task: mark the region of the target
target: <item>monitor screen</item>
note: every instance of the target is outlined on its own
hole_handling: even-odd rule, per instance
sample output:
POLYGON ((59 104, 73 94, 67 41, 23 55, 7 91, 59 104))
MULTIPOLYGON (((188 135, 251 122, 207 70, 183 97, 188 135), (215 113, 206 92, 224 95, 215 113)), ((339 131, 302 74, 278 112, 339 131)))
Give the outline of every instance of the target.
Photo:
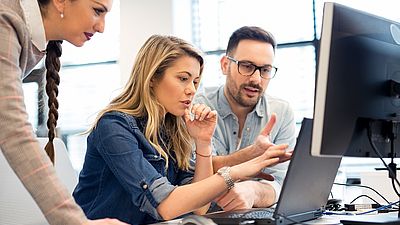
POLYGON ((396 138, 400 131, 400 125, 397 125, 400 120, 400 35, 400 23, 335 3, 326 2, 324 6, 322 29, 319 49, 316 82, 312 141, 311 153, 315 156, 340 156, 377 157, 370 143, 371 139, 383 157, 391 157, 391 139, 395 150, 400 148, 400 137, 396 138))

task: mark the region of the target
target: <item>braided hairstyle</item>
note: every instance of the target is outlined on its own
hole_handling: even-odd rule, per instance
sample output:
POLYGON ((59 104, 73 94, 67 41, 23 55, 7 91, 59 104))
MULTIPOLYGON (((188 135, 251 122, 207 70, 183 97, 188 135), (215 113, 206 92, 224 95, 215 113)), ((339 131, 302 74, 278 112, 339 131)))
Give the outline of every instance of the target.
POLYGON ((49 41, 46 48, 46 55, 45 66, 47 71, 46 74, 46 92, 48 96, 48 106, 49 108, 47 124, 48 130, 48 136, 49 140, 44 149, 54 165, 55 155, 53 141, 56 135, 56 129, 58 117, 58 108, 59 106, 57 98, 58 94, 58 86, 60 82, 59 72, 60 68, 60 57, 62 53, 62 41, 49 41))

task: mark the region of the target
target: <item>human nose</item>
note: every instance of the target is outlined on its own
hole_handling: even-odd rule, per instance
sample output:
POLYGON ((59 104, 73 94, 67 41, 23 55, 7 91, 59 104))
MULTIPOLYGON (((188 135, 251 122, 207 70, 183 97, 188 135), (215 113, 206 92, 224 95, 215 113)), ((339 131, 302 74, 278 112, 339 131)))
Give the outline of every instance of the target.
POLYGON ((256 68, 254 72, 250 77, 251 80, 261 82, 262 79, 261 74, 261 68, 256 68))
POLYGON ((96 32, 102 33, 104 32, 105 24, 105 18, 103 17, 102 16, 96 25, 95 28, 96 32))
POLYGON ((190 95, 194 95, 195 91, 196 93, 196 88, 194 83, 192 83, 188 85, 187 86, 185 89, 185 94, 190 95))

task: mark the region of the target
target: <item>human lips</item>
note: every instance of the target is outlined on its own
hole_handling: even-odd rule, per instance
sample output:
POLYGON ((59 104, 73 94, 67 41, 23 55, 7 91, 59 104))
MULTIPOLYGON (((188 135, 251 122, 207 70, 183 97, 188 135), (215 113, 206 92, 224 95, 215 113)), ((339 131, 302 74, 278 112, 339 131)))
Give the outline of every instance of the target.
POLYGON ((185 105, 185 107, 189 108, 191 104, 191 100, 186 100, 182 101, 179 101, 185 105))
POLYGON ((261 86, 260 88, 258 85, 253 85, 249 84, 251 85, 243 85, 242 84, 241 89, 246 96, 251 97, 251 98, 260 95, 258 94, 262 92, 261 86))
POLYGON ((248 87, 244 87, 244 88, 246 91, 255 92, 253 93, 258 92, 261 91, 257 88, 246 86, 248 87))
POLYGON ((93 33, 85 32, 84 31, 84 35, 85 35, 87 40, 90 40, 91 38, 94 34, 93 33))

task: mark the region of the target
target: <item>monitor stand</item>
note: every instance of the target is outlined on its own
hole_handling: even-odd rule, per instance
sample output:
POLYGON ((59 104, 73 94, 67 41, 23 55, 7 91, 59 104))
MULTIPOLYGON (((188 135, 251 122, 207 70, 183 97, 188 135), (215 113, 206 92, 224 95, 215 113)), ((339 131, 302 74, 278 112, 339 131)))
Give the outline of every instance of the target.
MULTIPOLYGON (((400 225, 400 207, 397 212, 386 213, 382 213, 375 215, 361 215, 351 216, 347 218, 339 221, 344 225, 400 225)), ((398 135, 394 133, 392 128, 391 130, 390 138, 391 148, 391 153, 392 161, 388 166, 384 163, 389 173, 389 179, 396 179, 396 173, 397 167, 393 160, 395 156, 394 139, 398 135)), ((381 159, 383 161, 382 157, 377 150, 373 143, 371 138, 369 138, 372 146, 376 153, 381 159)), ((394 122, 392 120, 392 126, 394 126, 394 122)), ((397 180, 396 181, 398 184, 397 180)))

